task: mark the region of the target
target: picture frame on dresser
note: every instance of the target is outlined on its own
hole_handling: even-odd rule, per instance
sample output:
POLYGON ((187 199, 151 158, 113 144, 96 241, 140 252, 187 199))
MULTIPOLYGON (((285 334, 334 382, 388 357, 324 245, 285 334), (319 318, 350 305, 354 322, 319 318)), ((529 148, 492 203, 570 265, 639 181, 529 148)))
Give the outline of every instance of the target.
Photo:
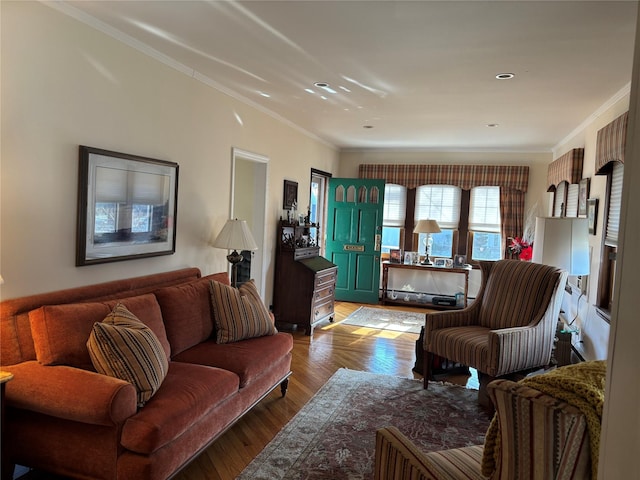
POLYGON ((79 162, 76 249, 76 266, 81 266, 171 254, 175 253, 177 209, 177 195, 179 167, 177 163, 80 145, 79 150, 79 162))

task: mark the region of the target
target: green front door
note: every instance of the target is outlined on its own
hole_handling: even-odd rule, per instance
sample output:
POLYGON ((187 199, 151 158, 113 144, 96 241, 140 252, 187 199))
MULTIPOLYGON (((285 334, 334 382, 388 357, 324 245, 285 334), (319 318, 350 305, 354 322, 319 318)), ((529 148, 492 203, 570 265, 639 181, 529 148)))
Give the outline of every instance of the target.
POLYGON ((329 184, 329 195, 327 217, 326 255, 338 268, 335 296, 337 300, 365 303, 377 303, 379 298, 380 258, 384 197, 384 180, 379 180, 344 178, 331 178, 329 184))

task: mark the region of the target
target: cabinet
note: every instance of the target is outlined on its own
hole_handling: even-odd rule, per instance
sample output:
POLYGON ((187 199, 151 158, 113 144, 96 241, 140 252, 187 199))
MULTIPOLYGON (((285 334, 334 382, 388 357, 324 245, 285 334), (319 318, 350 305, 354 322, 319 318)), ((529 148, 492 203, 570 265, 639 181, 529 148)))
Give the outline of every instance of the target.
POLYGON ((335 286, 337 275, 337 266, 323 257, 319 256, 318 242, 320 229, 318 225, 293 224, 286 221, 280 221, 277 233, 277 240, 273 308, 276 324, 280 329, 284 326, 300 326, 305 328, 306 335, 312 335, 314 326, 326 320, 333 321, 335 301, 335 286))

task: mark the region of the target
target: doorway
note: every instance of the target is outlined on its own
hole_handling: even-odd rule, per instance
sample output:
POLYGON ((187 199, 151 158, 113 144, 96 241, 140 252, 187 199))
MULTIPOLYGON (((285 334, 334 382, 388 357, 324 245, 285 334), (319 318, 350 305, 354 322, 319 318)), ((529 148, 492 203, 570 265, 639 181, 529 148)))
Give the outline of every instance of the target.
POLYGON ((254 279, 257 288, 264 299, 265 278, 266 272, 264 265, 264 253, 266 222, 267 189, 268 167, 269 157, 239 149, 234 147, 232 151, 232 166, 230 218, 236 218, 246 221, 259 249, 251 253, 250 278, 254 279))

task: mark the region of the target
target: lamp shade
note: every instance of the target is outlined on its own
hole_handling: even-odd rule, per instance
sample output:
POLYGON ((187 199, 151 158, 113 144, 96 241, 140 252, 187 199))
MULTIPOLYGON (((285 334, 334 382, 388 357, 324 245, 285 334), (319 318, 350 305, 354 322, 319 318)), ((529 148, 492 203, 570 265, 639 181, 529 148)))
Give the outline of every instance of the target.
POLYGON ((257 250, 258 247, 245 220, 229 219, 226 223, 223 228, 214 241, 212 245, 217 248, 237 250, 257 250))
POLYGON ((414 228, 414 233, 440 233, 441 230, 436 220, 430 219, 423 219, 418 221, 414 228))
POLYGON ((532 261, 564 269, 572 276, 589 275, 590 267, 589 260, 588 223, 587 218, 546 217, 537 217, 536 222, 532 261))

